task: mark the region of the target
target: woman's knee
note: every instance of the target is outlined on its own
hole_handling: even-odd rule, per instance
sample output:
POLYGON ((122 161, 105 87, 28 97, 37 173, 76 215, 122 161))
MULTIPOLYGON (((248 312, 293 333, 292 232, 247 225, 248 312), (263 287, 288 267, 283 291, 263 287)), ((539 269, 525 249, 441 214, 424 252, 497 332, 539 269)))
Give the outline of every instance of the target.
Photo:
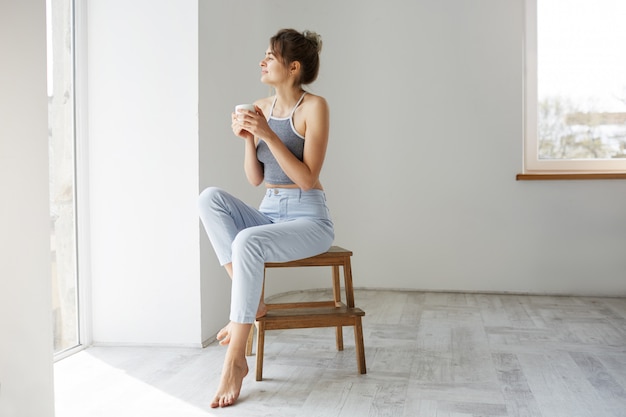
POLYGON ((199 204, 200 208, 212 208, 224 205, 224 196, 226 192, 218 187, 211 186, 206 188, 200 193, 199 198, 199 204))

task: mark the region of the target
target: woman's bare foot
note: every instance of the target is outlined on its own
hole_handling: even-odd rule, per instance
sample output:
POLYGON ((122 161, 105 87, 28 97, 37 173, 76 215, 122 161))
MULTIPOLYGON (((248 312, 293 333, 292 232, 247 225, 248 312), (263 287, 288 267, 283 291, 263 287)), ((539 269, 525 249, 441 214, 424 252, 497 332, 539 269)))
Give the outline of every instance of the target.
POLYGON ((232 322, 224 329, 227 329, 227 336, 224 336, 230 339, 225 358, 219 388, 211 403, 211 408, 226 407, 234 404, 239 397, 243 381, 248 372, 248 367, 245 355, 246 344, 252 325, 251 323, 240 323, 232 322))
POLYGON ((231 337, 230 336, 230 329, 231 323, 227 325, 219 331, 216 337, 219 342, 220 345, 228 345, 230 342, 231 337))
POLYGON ((211 408, 232 406, 239 397, 243 381, 248 372, 248 367, 244 356, 244 360, 229 360, 227 355, 223 369, 219 388, 211 404, 211 408))

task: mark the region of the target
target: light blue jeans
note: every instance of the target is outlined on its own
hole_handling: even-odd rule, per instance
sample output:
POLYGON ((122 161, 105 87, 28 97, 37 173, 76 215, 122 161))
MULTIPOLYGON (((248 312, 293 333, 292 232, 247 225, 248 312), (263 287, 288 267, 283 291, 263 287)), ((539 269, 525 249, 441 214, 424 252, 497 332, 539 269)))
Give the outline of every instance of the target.
POLYGON ((251 323, 255 321, 263 286, 265 262, 285 262, 313 256, 324 252, 329 249, 334 239, 334 231, 324 192, 320 190, 301 191, 301 189, 279 188, 268 189, 258 209, 252 207, 222 189, 215 187, 209 187, 200 194, 199 201, 200 217, 221 265, 232 262, 233 278, 232 283, 230 320, 239 323, 251 323))

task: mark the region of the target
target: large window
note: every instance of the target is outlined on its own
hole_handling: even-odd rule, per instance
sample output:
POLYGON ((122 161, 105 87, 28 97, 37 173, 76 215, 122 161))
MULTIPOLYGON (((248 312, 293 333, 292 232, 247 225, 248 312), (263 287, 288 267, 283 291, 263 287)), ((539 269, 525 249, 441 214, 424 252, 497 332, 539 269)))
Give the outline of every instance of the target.
POLYGON ((52 268, 52 288, 54 335, 54 346, 55 354, 60 355, 80 345, 79 330, 76 224, 76 198, 75 115, 74 72, 74 9, 72 0, 47 0, 48 56, 49 139, 50 171, 50 205, 52 268))
POLYGON ((526 0, 526 48, 525 171, 596 172, 626 172, 626 23, 626 0, 526 0))

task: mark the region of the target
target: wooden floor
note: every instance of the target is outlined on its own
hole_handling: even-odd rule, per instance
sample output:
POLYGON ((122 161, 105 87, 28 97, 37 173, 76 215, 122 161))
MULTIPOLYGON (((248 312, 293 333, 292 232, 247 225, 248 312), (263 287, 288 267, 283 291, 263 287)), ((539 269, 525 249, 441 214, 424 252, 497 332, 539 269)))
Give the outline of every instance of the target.
MULTIPOLYGON (((110 417, 282 416, 321 417, 325 416, 462 417, 470 416, 579 417, 626 417, 626 299, 407 292, 356 290, 356 304, 367 312, 363 323, 368 374, 358 375, 351 328, 344 331, 345 351, 336 352, 333 329, 286 330, 267 332, 263 382, 254 382, 254 357, 249 358, 250 374, 245 380, 240 400, 235 406, 219 410, 209 409, 209 403, 216 389, 225 348, 214 344, 204 349, 176 348, 91 348, 55 363, 57 417, 110 417)), ((280 301, 318 298, 322 292, 285 294, 280 301)))

